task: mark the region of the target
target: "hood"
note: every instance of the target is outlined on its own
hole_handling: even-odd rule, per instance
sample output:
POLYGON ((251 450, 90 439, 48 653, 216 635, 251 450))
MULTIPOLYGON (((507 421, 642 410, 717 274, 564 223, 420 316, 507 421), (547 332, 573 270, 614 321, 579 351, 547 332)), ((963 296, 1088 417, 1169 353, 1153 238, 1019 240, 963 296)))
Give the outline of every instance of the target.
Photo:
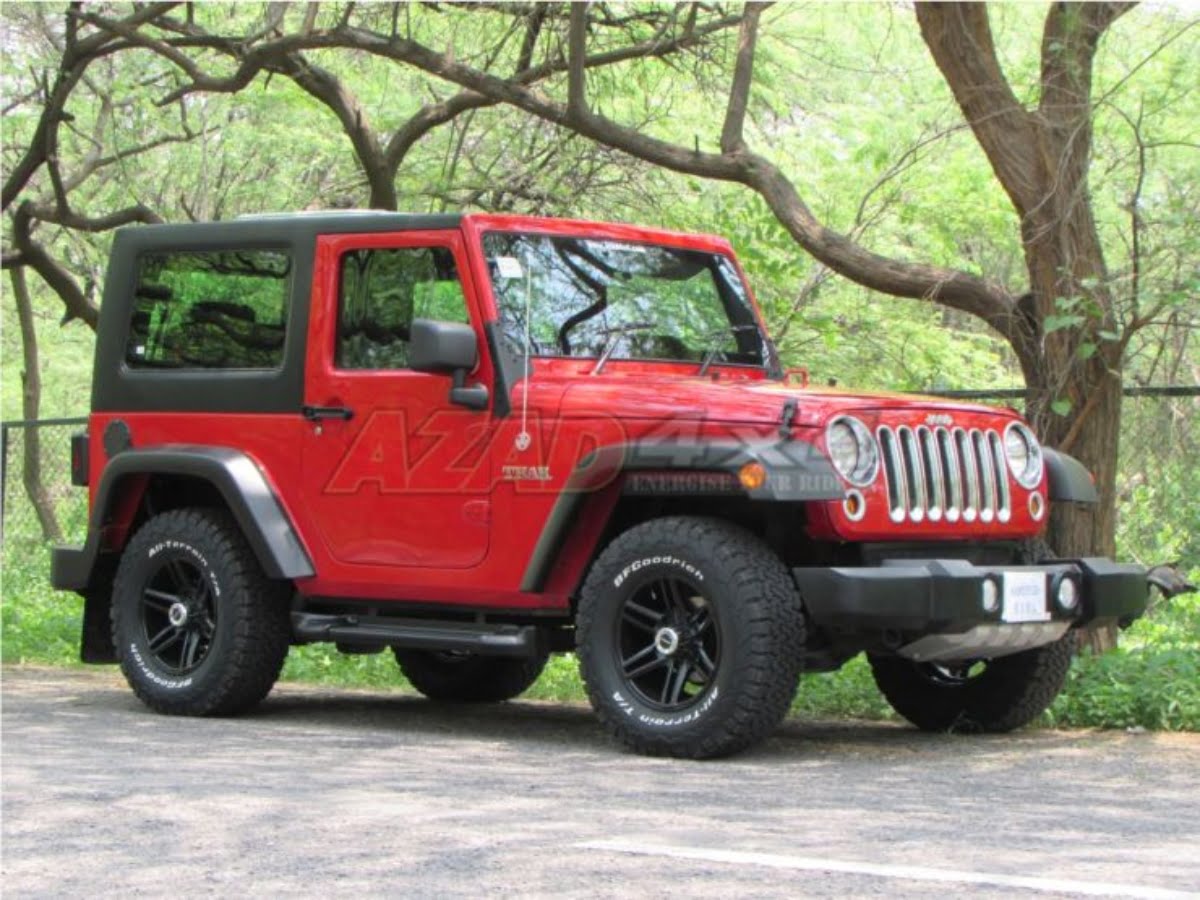
POLYGON ((795 426, 820 427, 835 413, 875 410, 922 410, 953 413, 972 413, 1013 417, 1014 413, 982 405, 911 394, 884 392, 851 392, 838 388, 807 387, 764 381, 712 380, 707 378, 650 376, 640 377, 617 377, 575 378, 551 390, 549 385, 534 385, 530 398, 543 412, 569 418, 602 415, 633 419, 703 419, 740 423, 778 423, 788 399, 796 400, 795 426))

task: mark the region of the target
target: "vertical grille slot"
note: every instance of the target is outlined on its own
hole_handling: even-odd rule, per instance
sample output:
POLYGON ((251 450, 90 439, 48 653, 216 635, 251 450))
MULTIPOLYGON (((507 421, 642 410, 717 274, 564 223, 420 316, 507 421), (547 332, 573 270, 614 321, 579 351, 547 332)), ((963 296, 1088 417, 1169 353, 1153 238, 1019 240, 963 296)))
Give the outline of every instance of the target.
POLYGON ((980 498, 980 488, 976 458, 972 442, 964 429, 956 428, 953 433, 955 445, 959 458, 963 482, 965 486, 963 514, 964 521, 973 522, 978 515, 981 503, 980 498))
POLYGON ((960 518, 964 504, 962 479, 960 472, 958 455, 949 430, 943 426, 936 429, 936 438, 942 471, 946 477, 946 506, 945 513, 947 521, 956 522, 960 518))
POLYGON ((930 521, 940 521, 945 507, 945 488, 939 454, 936 447, 933 434, 928 427, 922 426, 917 429, 917 441, 921 456, 921 464, 926 488, 927 514, 930 521))
POLYGON ((994 518, 997 505, 995 477, 995 471, 990 448, 982 432, 977 429, 973 429, 970 434, 975 453, 982 500, 980 510, 980 520, 984 522, 991 522, 994 518))
POLYGON ((898 431, 902 460, 902 467, 907 484, 907 502, 909 517, 914 522, 920 522, 924 517, 926 501, 924 477, 916 439, 912 430, 906 426, 902 426, 898 431))
POLYGON ((1000 436, 995 430, 988 430, 987 435, 992 457, 994 480, 998 488, 998 495, 997 520, 1003 523, 1011 519, 1011 499, 1007 473, 1007 466, 1000 436))
POLYGON ((899 447, 895 433, 891 428, 885 426, 878 429, 878 437, 880 442, 889 502, 889 514, 893 521, 903 521, 905 517, 907 498, 907 486, 904 477, 904 469, 900 457, 899 447))

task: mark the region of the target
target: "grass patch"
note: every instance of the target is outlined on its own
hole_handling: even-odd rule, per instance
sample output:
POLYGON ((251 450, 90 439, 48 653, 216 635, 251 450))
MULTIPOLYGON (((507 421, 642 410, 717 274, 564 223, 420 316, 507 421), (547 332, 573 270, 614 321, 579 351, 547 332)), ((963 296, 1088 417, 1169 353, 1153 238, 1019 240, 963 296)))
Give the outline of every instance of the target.
MULTIPOLYGON (((1200 731, 1200 596, 1190 595, 1161 606, 1122 635, 1122 647, 1103 656, 1082 655, 1074 661, 1066 690, 1038 722, 1045 726, 1200 731)), ((5 663, 78 664, 79 633, 83 603, 76 595, 52 591, 48 585, 49 552, 38 540, 12 539, 4 546, 0 616, 0 659, 5 663)), ((895 716, 875 688, 865 657, 858 656, 837 672, 805 675, 792 708, 795 715, 814 718, 845 717, 889 720, 895 716)), ((341 655, 330 645, 319 644, 291 649, 282 677, 289 681, 372 689, 409 689, 390 653, 341 655)), ((555 656, 525 697, 555 701, 581 701, 586 699, 574 655, 555 656)))

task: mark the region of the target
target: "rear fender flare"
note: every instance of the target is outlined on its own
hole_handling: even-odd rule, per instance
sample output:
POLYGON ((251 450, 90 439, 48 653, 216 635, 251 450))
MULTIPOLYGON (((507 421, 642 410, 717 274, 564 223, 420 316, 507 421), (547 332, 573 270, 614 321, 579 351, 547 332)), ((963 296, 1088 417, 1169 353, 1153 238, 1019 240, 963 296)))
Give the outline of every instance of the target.
POLYGON ((294 579, 310 577, 315 573, 309 554, 262 471, 246 453, 228 448, 180 445, 171 447, 122 451, 114 456, 105 468, 97 487, 90 520, 87 542, 81 550, 56 553, 53 575, 56 588, 83 590, 89 586, 101 547, 101 536, 112 512, 120 502, 122 486, 130 480, 153 475, 181 475, 205 481, 217 490, 237 522, 267 576, 273 579, 294 579))

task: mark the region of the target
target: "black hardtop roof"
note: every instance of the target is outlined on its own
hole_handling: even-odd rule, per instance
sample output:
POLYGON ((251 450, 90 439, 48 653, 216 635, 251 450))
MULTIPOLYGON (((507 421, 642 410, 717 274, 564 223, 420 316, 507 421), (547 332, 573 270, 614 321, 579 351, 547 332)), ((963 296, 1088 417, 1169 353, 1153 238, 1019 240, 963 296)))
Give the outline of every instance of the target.
POLYGON ((287 238, 295 239, 331 233, 355 233, 450 229, 457 228, 463 219, 459 213, 431 215, 368 210, 323 210, 310 212, 270 213, 249 215, 222 221, 131 226, 120 230, 123 236, 135 234, 140 236, 139 244, 188 244, 196 242, 206 244, 229 241, 237 243, 258 238, 278 239, 287 238))

